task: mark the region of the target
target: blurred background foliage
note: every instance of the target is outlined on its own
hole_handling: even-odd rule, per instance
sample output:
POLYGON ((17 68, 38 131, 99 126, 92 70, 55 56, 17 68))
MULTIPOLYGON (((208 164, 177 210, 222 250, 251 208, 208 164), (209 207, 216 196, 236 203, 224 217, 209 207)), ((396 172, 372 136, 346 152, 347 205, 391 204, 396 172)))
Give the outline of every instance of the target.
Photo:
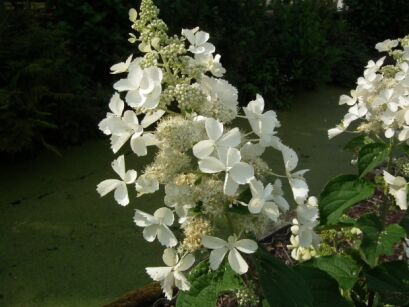
MULTIPOLYGON (((70 0, 49 0, 44 2, 12 1, 0 3, 0 103, 0 154, 7 155, 31 152, 43 146, 51 148, 78 143, 87 138, 98 135, 97 123, 106 111, 107 102, 112 92, 111 86, 115 79, 109 74, 109 66, 123 60, 137 48, 126 43, 131 26, 126 15, 130 7, 139 7, 139 1, 104 0, 94 1, 70 0)), ((344 0, 344 9, 337 9, 337 1, 333 0, 157 0, 161 15, 173 33, 179 34, 181 28, 191 28, 198 25, 211 34, 211 39, 222 56, 222 61, 228 72, 226 78, 240 89, 240 103, 246 103, 258 93, 263 95, 274 109, 287 107, 286 99, 290 93, 300 89, 313 88, 323 83, 331 83, 342 86, 351 86, 359 75, 363 66, 370 57, 375 55, 373 46, 377 42, 409 33, 409 13, 409 0, 344 0)))

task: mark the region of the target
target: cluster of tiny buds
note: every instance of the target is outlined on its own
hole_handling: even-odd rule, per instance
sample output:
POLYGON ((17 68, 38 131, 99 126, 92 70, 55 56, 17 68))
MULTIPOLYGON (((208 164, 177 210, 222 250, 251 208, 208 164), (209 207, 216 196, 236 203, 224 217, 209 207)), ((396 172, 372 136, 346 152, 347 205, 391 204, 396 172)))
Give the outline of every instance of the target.
POLYGON ((145 54, 143 59, 141 60, 139 64, 140 64, 141 68, 145 68, 153 66, 156 66, 158 62, 158 53, 156 52, 149 52, 145 54))

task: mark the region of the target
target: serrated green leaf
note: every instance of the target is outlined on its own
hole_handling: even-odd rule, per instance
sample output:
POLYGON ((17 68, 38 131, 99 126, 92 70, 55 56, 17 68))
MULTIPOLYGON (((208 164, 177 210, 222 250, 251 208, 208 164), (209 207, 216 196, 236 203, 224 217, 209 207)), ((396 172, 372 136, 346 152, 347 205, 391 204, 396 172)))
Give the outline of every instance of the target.
POLYGON ((356 151, 357 150, 358 151, 363 147, 368 144, 374 143, 374 142, 369 136, 365 135, 361 135, 351 139, 344 147, 344 150, 356 151))
POLYGON ((379 219, 375 214, 366 214, 357 221, 357 227, 363 232, 363 236, 360 248, 364 256, 366 262, 372 267, 376 265, 378 257, 382 255, 390 255, 393 253, 394 247, 397 243, 405 237, 405 232, 403 228, 396 224, 391 224, 384 229, 382 224, 379 219))
POLYGON ((190 290, 186 292, 179 292, 176 307, 188 307, 192 306, 201 307, 212 307, 216 306, 217 299, 222 292, 231 291, 242 288, 243 284, 240 276, 234 273, 229 266, 224 266, 215 272, 210 270, 207 262, 202 262, 193 269, 188 278, 191 284, 190 290))
POLYGON ((345 211, 353 205, 372 196, 374 192, 374 186, 371 184, 361 179, 354 175, 342 175, 332 179, 325 187, 323 191, 321 192, 319 201, 320 221, 320 225, 333 225, 338 223, 339 219, 345 211))
POLYGON ((394 262, 384 263, 374 268, 365 274, 368 281, 368 288, 371 290, 379 293, 383 303, 402 306, 403 305, 409 304, 409 273, 408 264, 402 261, 396 261, 394 262))
POLYGON ((294 271, 302 278, 306 281, 308 285, 313 296, 313 307, 327 307, 330 301, 332 307, 351 307, 352 305, 346 300, 342 297, 339 290, 338 283, 326 272, 317 268, 301 264, 295 267, 294 266, 294 271))
POLYGON ((260 246, 254 256, 254 260, 255 266, 264 295, 266 299, 271 307, 279 306, 284 307, 296 306, 303 307, 310 307, 314 306, 313 296, 305 281, 289 267, 280 261, 274 258, 266 251, 262 248, 260 246))
POLYGON ((360 268, 358 264, 351 257, 342 255, 335 255, 331 256, 327 256, 315 258, 304 265, 315 267, 326 272, 333 278, 338 282, 340 288, 347 289, 352 289, 357 280, 358 280, 360 268))
POLYGON ((373 143, 363 146, 359 152, 358 159, 358 168, 360 177, 362 177, 384 162, 388 157, 390 152, 389 148, 386 144, 380 143, 373 143))

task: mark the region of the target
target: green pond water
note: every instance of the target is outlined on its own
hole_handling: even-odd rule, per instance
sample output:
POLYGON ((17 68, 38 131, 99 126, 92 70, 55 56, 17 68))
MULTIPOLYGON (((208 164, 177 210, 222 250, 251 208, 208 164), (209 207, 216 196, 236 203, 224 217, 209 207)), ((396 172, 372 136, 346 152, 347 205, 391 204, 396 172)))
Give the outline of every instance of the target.
MULTIPOLYGON (((109 164, 113 159, 108 140, 96 140, 87 142, 82 146, 66 149, 61 158, 47 151, 29 160, 10 165, 1 165, 0 192, 0 306, 34 306, 49 307, 100 306, 110 301, 151 281, 144 271, 144 267, 161 265, 161 248, 157 242, 150 244, 143 240, 140 229, 132 223, 133 209, 138 208, 151 213, 162 204, 161 194, 148 195, 132 201, 128 207, 122 207, 116 204, 111 194, 100 199, 95 190, 96 184, 114 175, 109 164)), ((339 173, 352 171, 349 154, 341 149, 347 138, 342 136, 328 142, 325 130, 335 125, 345 110, 337 106, 339 95, 343 93, 342 89, 327 87, 315 92, 302 93, 294 96, 291 110, 279 112, 279 118, 282 124, 279 134, 285 142, 299 153, 300 159, 299 167, 312 169, 306 176, 309 183, 312 195, 317 195, 327 180, 339 173)), ((139 170, 147 160, 139 159, 138 165, 126 164, 139 170)))

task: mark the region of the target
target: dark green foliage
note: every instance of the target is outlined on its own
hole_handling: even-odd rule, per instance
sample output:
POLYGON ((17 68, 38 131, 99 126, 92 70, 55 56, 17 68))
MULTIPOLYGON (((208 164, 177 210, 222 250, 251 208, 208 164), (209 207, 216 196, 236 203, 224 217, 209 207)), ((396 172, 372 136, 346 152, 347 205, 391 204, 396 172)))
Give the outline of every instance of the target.
POLYGON ((77 141, 90 134, 90 131, 95 131, 96 117, 95 106, 96 100, 95 96, 91 97, 87 88, 87 79, 77 71, 76 67, 69 61, 72 56, 66 48, 63 34, 60 29, 45 26, 39 23, 39 17, 34 15, 33 11, 20 9, 4 13, 1 19, 0 30, 0 61, 2 69, 0 75, 0 120, 2 124, 0 130, 0 152, 11 154, 32 149, 41 143, 47 147, 51 144, 56 145, 69 142, 77 141))
POLYGON ((388 39, 392 39, 405 36, 409 33, 409 1, 405 0, 343 0, 346 7, 345 13, 348 20, 355 29, 361 34, 361 37, 372 49, 376 43, 388 39))

